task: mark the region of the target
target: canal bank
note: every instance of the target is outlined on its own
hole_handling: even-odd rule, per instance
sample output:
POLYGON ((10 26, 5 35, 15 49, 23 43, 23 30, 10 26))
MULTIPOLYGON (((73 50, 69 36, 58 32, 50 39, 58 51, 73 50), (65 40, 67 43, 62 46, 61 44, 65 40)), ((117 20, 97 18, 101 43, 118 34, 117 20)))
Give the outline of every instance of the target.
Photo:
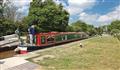
POLYGON ((40 67, 40 66, 31 62, 28 61, 20 57, 10 57, 12 58, 8 58, 0 60, 0 67, 1 65, 0 70, 38 70, 36 69, 40 67))
MULTIPOLYGON (((68 43, 67 43, 63 45, 54 46, 50 48, 35 50, 37 51, 33 51, 26 54, 19 54, 15 55, 17 54, 13 55, 13 57, 2 59, 0 61, 5 62, 2 64, 2 68, 4 68, 4 70, 44 70, 41 65, 35 64, 30 61, 29 63, 29 59, 34 58, 36 59, 32 59, 36 61, 39 60, 35 57, 41 57, 38 59, 52 58, 55 56, 44 54, 46 55, 40 56, 39 52, 40 53, 50 50, 57 48, 61 49, 59 48, 65 48, 65 46, 71 46, 75 44, 79 44, 81 42, 79 41, 74 41, 76 42, 68 43)), ((9 53, 8 51, 7 53, 9 53)))

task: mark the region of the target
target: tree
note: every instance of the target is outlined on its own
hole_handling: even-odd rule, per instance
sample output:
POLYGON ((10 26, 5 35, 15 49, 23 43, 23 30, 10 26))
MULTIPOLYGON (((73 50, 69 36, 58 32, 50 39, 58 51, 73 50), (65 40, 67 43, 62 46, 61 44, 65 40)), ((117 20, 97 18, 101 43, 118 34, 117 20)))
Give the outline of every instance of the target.
POLYGON ((117 33, 120 33, 120 30, 116 29, 112 29, 111 31, 111 35, 113 35, 114 37, 119 34, 117 33))
POLYGON ((85 32, 90 36, 94 36, 96 33, 95 27, 92 25, 86 23, 80 20, 79 20, 75 22, 70 25, 69 26, 69 30, 76 32, 85 32))
POLYGON ((2 35, 3 34, 1 28, 2 30, 3 20, 4 22, 3 11, 4 11, 3 0, 1 0, 0 3, 0 32, 1 30, 0 35, 1 37, 2 35))
POLYGON ((12 12, 17 10, 14 10, 14 8, 13 4, 9 1, 11 0, 6 0, 6 1, 3 5, 3 1, 0 5, 0 29, 1 33, 0 31, 0 36, 11 34, 13 34, 16 28, 16 24, 14 23, 15 13, 16 12, 12 12))
POLYGON ((112 29, 116 29, 120 30, 120 20, 114 20, 116 21, 112 21, 110 25, 108 27, 110 32, 112 29))
POLYGON ((6 0, 5 4, 4 5, 4 18, 9 19, 15 22, 17 14, 17 8, 14 4, 14 3, 10 1, 12 0, 6 0))
POLYGON ((4 12, 3 7, 3 0, 1 0, 0 3, 0 24, 2 24, 3 20, 3 10, 4 12))
POLYGON ((74 26, 68 25, 66 29, 67 32, 74 32, 73 27, 74 26))
POLYGON ((96 28, 95 28, 98 35, 102 35, 103 34, 103 30, 102 27, 98 27, 96 28))
POLYGON ((45 32, 52 31, 65 31, 68 25, 69 17, 69 13, 65 10, 64 10, 62 5, 60 4, 61 5, 57 5, 57 4, 52 1, 54 0, 45 0, 43 3, 42 0, 33 0, 33 1, 30 5, 29 14, 27 18, 27 20, 30 26, 31 23, 33 23, 37 25, 38 32, 47 31, 45 32))
POLYGON ((94 26, 92 25, 87 25, 87 34, 88 32, 89 36, 93 36, 97 34, 97 32, 94 26))
POLYGON ((73 29, 74 31, 79 32, 84 31, 82 32, 87 32, 87 24, 84 22, 79 20, 77 21, 73 23, 72 22, 73 29))
POLYGON ((120 39, 120 20, 114 20, 116 21, 112 21, 110 25, 108 25, 108 29, 110 34, 117 38, 119 41, 120 39))
POLYGON ((17 28, 15 22, 14 24, 12 20, 4 19, 5 21, 0 24, 0 29, 1 33, 0 31, 0 36, 13 34, 16 29, 17 28))

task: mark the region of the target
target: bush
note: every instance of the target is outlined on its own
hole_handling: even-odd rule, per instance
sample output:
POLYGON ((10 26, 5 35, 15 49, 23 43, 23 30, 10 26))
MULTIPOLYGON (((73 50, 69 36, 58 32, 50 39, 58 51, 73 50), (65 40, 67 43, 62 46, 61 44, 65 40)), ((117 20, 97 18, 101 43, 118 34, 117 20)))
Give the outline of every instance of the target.
POLYGON ((112 35, 118 39, 119 41, 120 39, 120 30, 118 29, 112 29, 111 31, 111 35, 112 35))

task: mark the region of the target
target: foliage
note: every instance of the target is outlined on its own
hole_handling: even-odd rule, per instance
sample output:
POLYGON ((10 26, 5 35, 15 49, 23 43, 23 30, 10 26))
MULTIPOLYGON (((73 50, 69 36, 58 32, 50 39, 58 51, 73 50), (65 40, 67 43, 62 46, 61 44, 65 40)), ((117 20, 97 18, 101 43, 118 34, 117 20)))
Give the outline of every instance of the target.
POLYGON ((74 22, 76 23, 72 23, 73 29, 74 31, 81 32, 81 31, 86 32, 87 30, 87 24, 86 23, 79 20, 79 21, 74 22))
POLYGON ((109 25, 108 26, 109 33, 115 37, 119 39, 117 40, 120 40, 120 20, 116 20, 114 21, 109 25))
POLYGON ((14 21, 16 20, 17 12, 17 8, 11 0, 6 0, 6 2, 4 4, 4 12, 3 10, 4 14, 4 18, 14 21))
POLYGON ((87 33, 91 36, 93 36, 97 34, 97 32, 94 26, 92 25, 87 25, 87 33))
POLYGON ((120 20, 116 20, 112 22, 110 22, 112 23, 108 26, 109 30, 116 29, 120 30, 120 20))
POLYGON ((111 31, 111 35, 112 35, 116 36, 120 31, 120 30, 116 29, 112 29, 111 31))
POLYGON ((99 28, 95 28, 98 35, 102 35, 103 33, 103 28, 101 27, 97 27, 99 28))
POLYGON ((3 24, 4 19, 3 14, 4 8, 3 4, 3 0, 0 2, 0 32, 1 30, 0 35, 1 37, 4 33, 3 32, 3 27, 4 29, 3 24))
POLYGON ((61 5, 57 5, 51 0, 45 0, 45 2, 42 2, 42 0, 35 0, 31 3, 30 7, 30 11, 28 16, 22 19, 24 20, 20 21, 16 21, 17 15, 16 17, 17 11, 16 12, 17 8, 12 4, 10 0, 7 0, 5 4, 4 3, 4 8, 2 5, 0 8, 0 31, 1 29, 0 36, 1 36, 14 33, 14 31, 18 28, 20 28, 20 31, 25 32, 26 32, 28 27, 33 23, 36 24, 36 30, 37 32, 44 31, 66 31, 67 25, 68 27, 69 13, 65 10, 64 10, 62 5, 60 4, 61 5))
POLYGON ((5 19, 5 21, 1 23, 0 24, 0 29, 1 33, 0 31, 0 36, 6 35, 13 34, 16 29, 17 28, 15 23, 11 20, 7 19, 5 19))
POLYGON ((6 0, 6 2, 5 3, 1 5, 0 10, 0 29, 1 33, 0 31, 0 36, 13 34, 17 27, 17 26, 14 21, 15 21, 15 15, 16 9, 12 2, 10 0, 6 0))
POLYGON ((74 32, 73 27, 72 25, 68 25, 66 29, 67 32, 74 32))
POLYGON ((84 22, 79 20, 75 22, 70 25, 69 24, 68 31, 79 32, 85 32, 91 36, 95 35, 96 33, 95 27, 92 25, 87 24, 84 22))
POLYGON ((28 30, 28 26, 25 22, 24 24, 24 20, 20 21, 16 21, 15 25, 16 24, 17 24, 16 27, 20 29, 21 33, 26 33, 28 30))
POLYGON ((33 0, 33 1, 30 5, 29 14, 26 21, 30 22, 29 23, 29 25, 34 24, 38 25, 37 26, 36 28, 38 29, 38 32, 46 31, 44 32, 53 31, 65 31, 68 25, 69 15, 69 13, 65 10, 64 10, 62 5, 60 4, 61 5, 57 5, 51 0, 45 0, 43 3, 42 0, 33 0))
POLYGON ((1 0, 0 5, 0 26, 3 21, 3 0, 1 0))

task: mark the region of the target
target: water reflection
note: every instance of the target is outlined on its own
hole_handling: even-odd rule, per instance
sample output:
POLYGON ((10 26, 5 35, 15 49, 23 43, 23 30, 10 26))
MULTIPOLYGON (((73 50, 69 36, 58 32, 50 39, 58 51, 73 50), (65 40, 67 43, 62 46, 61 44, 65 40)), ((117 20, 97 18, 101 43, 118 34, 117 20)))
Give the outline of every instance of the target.
POLYGON ((8 51, 0 52, 0 59, 2 59, 14 56, 16 53, 14 50, 10 50, 8 51))

